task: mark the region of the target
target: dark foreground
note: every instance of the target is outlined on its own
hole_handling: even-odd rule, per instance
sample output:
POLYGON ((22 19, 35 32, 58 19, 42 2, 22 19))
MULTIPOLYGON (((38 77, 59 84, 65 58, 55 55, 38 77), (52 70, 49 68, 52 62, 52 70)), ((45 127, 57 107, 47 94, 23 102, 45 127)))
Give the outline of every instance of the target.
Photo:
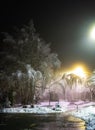
POLYGON ((65 122, 65 118, 67 118, 63 116, 59 116, 61 115, 57 113, 55 114, 36 114, 38 115, 34 114, 29 114, 26 113, 22 114, 0 114, 0 130, 85 130, 85 127, 83 126, 72 127, 71 123, 70 125, 69 123, 68 127, 64 124, 67 124, 63 122, 65 122))

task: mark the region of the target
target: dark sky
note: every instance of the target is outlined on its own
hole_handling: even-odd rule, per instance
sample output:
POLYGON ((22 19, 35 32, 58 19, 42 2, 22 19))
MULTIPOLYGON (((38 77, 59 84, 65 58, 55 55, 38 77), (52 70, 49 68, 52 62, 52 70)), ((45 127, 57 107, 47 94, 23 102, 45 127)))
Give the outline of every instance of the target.
POLYGON ((95 0, 61 0, 61 2, 57 0, 53 2, 48 0, 48 1, 44 0, 44 2, 33 0, 28 1, 28 0, 20 2, 15 1, 11 2, 9 0, 7 1, 8 2, 4 1, 0 4, 0 32, 4 31, 11 32, 12 28, 15 26, 19 27, 24 24, 28 23, 30 19, 33 19, 35 27, 40 36, 41 37, 48 42, 51 42, 51 46, 53 51, 57 53, 58 53, 59 57, 62 61, 64 67, 67 68, 73 64, 77 62, 81 62, 87 65, 88 68, 92 70, 95 69, 95 43, 91 43, 93 42, 89 39, 88 31, 89 33, 90 28, 95 22, 95 0))

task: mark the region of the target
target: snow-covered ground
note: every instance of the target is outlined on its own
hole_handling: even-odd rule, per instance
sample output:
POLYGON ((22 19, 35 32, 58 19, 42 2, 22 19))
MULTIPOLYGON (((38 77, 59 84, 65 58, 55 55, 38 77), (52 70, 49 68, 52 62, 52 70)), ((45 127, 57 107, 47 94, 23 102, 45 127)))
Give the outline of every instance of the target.
POLYGON ((33 113, 38 114, 36 113, 41 114, 53 113, 60 112, 65 112, 67 110, 66 107, 58 107, 50 106, 50 107, 46 105, 41 105, 43 104, 39 105, 34 105, 34 109, 33 107, 32 109, 30 105, 26 105, 27 107, 28 108, 24 108, 21 106, 22 107, 18 107, 12 108, 14 107, 10 108, 4 108, 0 110, 0 112, 5 113, 33 113))
POLYGON ((48 102, 42 102, 42 103, 38 105, 34 105, 34 109, 33 107, 32 109, 30 105, 27 105, 27 108, 23 108, 22 106, 13 108, 5 108, 0 110, 0 112, 7 113, 34 113, 38 114, 36 113, 40 114, 55 113, 61 112, 63 113, 67 111, 70 111, 71 114, 84 120, 85 120, 87 128, 87 130, 95 130, 95 105, 94 107, 95 103, 93 102, 85 102, 82 101, 73 103, 65 102, 60 102, 59 105, 61 106, 56 106, 59 104, 55 102, 52 102, 50 105, 52 106, 48 106, 48 102))
POLYGON ((81 108, 80 110, 72 112, 72 116, 73 115, 82 119, 85 120, 86 124, 86 130, 95 130, 95 106, 87 106, 89 107, 81 108))

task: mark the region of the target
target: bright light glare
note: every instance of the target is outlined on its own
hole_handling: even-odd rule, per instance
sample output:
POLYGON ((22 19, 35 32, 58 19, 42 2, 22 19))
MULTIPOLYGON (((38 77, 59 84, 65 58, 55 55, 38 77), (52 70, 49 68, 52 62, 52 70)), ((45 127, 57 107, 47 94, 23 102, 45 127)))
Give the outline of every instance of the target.
POLYGON ((95 40, 95 26, 93 27, 92 28, 90 32, 90 38, 93 40, 95 40))
POLYGON ((91 74, 90 70, 88 68, 85 64, 81 62, 76 62, 78 63, 74 63, 70 68, 70 69, 65 70, 65 72, 67 75, 70 74, 75 74, 75 75, 80 77, 81 78, 85 78, 85 80, 88 76, 89 75, 91 74))
POLYGON ((80 77, 85 77, 85 74, 82 67, 78 67, 76 68, 71 72, 80 77))

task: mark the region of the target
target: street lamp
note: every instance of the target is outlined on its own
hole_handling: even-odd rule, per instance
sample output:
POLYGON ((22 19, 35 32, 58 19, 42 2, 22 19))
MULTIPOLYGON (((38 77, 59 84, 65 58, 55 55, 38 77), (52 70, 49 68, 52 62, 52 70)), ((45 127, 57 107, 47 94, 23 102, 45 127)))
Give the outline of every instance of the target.
POLYGON ((73 71, 74 74, 78 75, 78 76, 83 78, 84 76, 85 78, 85 74, 83 68, 81 66, 77 66, 79 67, 76 67, 73 71))
POLYGON ((72 67, 72 68, 68 73, 74 74, 82 78, 86 78, 87 74, 86 76, 87 69, 86 66, 80 63, 76 64, 75 63, 72 67))
POLYGON ((91 40, 95 40, 95 25, 93 26, 92 27, 90 31, 90 36, 91 40))

